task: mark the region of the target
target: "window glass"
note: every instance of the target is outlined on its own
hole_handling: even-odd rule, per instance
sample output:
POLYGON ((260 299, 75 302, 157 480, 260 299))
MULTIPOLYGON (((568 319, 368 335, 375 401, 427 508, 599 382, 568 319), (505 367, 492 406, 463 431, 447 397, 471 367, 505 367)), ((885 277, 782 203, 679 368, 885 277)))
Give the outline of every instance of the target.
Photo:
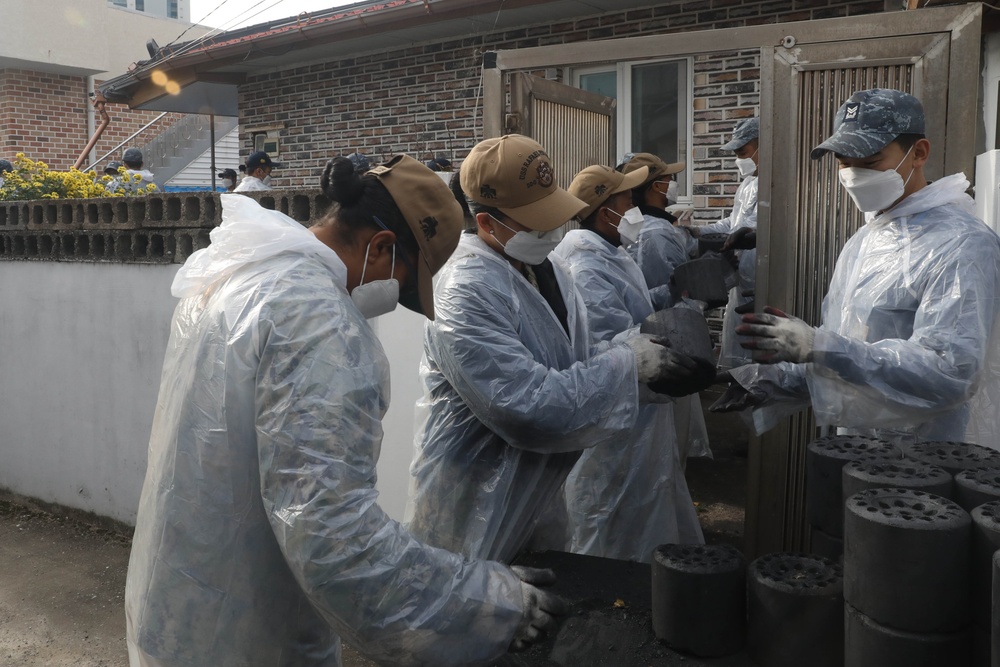
POLYGON ((580 74, 578 87, 588 91, 603 95, 612 98, 617 98, 617 71, 605 71, 607 72, 587 73, 580 74))
MULTIPOLYGON (((689 118, 686 73, 686 61, 672 61, 645 65, 633 65, 631 75, 631 152, 648 152, 656 155, 668 163, 686 161, 689 118)), ((688 193, 686 170, 678 175, 680 193, 688 193)))

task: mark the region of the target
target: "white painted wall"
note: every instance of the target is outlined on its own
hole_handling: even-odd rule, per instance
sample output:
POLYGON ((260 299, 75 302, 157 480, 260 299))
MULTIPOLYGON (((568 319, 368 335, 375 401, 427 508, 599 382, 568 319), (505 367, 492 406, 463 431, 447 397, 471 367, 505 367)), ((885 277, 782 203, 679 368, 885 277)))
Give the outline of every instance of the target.
MULTIPOLYGON (((131 63, 150 58, 145 43, 153 37, 161 47, 177 38, 190 24, 185 21, 162 18, 113 6, 105 0, 1 0, 0 5, 0 25, 4 26, 4 38, 0 42, 0 67, 12 67, 80 75, 97 75, 104 79, 125 73, 131 63)), ((194 39, 206 33, 211 28, 195 25, 184 37, 184 41, 194 39)))
MULTIPOLYGON (((168 290, 178 266, 37 262, 0 262, 0 303, 4 304, 0 325, 0 379, 0 486, 16 493, 134 523, 147 457, 147 447, 171 317, 176 302, 168 290)), ((407 493, 409 464, 412 457, 414 403, 419 395, 417 369, 422 348, 423 318, 400 308, 376 322, 393 372, 391 405, 384 424, 385 436, 378 471, 382 506, 393 518, 402 519, 407 493)))
POLYGON ((0 405, 0 485, 15 492, 133 523, 145 468, 147 442, 174 302, 168 290, 177 266, 36 262, 0 262, 0 301, 3 305, 0 332, 3 378, 0 405))

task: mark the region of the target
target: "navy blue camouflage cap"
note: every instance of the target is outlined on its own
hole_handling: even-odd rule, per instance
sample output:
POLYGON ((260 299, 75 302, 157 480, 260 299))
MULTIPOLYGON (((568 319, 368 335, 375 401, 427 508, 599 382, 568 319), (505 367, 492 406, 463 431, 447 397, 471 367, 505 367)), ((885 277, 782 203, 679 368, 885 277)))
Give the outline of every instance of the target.
POLYGON ((722 150, 735 151, 741 148, 750 141, 759 137, 759 118, 753 117, 739 122, 735 127, 730 141, 722 146, 722 150))
POLYGON ((877 88, 854 93, 839 109, 835 118, 833 135, 814 148, 810 154, 812 159, 818 159, 829 151, 850 158, 863 158, 877 153, 901 134, 925 134, 925 120, 923 106, 916 97, 898 90, 877 88))
POLYGON ((370 170, 372 166, 367 156, 359 152, 354 152, 346 157, 354 164, 356 174, 363 174, 370 170))

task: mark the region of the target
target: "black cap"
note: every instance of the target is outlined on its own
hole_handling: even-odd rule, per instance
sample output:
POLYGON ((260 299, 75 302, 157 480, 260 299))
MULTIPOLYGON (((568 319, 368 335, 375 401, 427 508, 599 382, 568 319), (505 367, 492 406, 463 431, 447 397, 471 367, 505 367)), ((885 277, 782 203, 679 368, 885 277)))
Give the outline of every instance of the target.
POLYGON ((281 168, 282 164, 273 162, 269 156, 264 151, 259 151, 251 154, 246 161, 246 168, 248 173, 253 171, 260 167, 281 168))
POLYGON ((138 164, 143 162, 143 154, 138 148, 132 147, 125 151, 122 158, 125 163, 138 164))
POLYGON ((437 157, 425 162, 425 166, 426 166, 433 171, 438 172, 448 172, 452 171, 452 163, 447 158, 441 157, 437 157))
POLYGON ((118 170, 122 167, 122 163, 117 161, 113 161, 108 163, 103 171, 107 174, 114 175, 118 175, 118 170))
POLYGON ((237 178, 237 174, 235 170, 231 169, 225 169, 217 174, 218 177, 224 179, 229 178, 234 180, 237 178))
POLYGON ((9 172, 13 172, 14 170, 13 165, 9 161, 4 159, 0 159, 0 173, 9 172))

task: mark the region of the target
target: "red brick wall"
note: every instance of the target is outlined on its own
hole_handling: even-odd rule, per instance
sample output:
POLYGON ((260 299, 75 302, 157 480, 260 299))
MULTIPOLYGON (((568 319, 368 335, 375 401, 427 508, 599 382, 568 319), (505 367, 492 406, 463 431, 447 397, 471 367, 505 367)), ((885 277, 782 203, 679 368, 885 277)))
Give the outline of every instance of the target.
MULTIPOLYGON (((440 153, 461 160, 482 135, 480 69, 483 51, 531 47, 599 39, 859 15, 884 11, 884 0, 731 0, 695 1, 675 0, 647 8, 414 46, 252 77, 240 90, 242 155, 251 152, 248 128, 284 124, 280 131, 281 159, 290 166, 273 174, 277 187, 315 186, 325 162, 332 156, 357 150, 382 158, 401 151, 422 159, 440 153)), ((756 50, 699 56, 694 63, 694 161, 692 175, 699 219, 710 220, 723 216, 739 181, 732 161, 719 150, 736 121, 759 112, 759 64, 756 50)))
MULTIPOLYGON (((20 151, 33 160, 42 160, 52 169, 65 170, 72 166, 90 138, 87 132, 87 110, 92 105, 87 96, 85 77, 17 69, 0 69, 0 157, 10 160, 20 151)), ((123 105, 109 104, 107 108, 111 123, 96 146, 97 157, 110 150, 144 125, 158 116, 160 112, 132 111, 123 105)), ((130 145, 143 146, 157 129, 153 128, 137 137, 130 145)), ((156 125, 160 130, 179 115, 172 114, 156 125)), ((97 116, 94 127, 101 122, 97 116)), ((120 160, 120 152, 113 157, 120 160)))

